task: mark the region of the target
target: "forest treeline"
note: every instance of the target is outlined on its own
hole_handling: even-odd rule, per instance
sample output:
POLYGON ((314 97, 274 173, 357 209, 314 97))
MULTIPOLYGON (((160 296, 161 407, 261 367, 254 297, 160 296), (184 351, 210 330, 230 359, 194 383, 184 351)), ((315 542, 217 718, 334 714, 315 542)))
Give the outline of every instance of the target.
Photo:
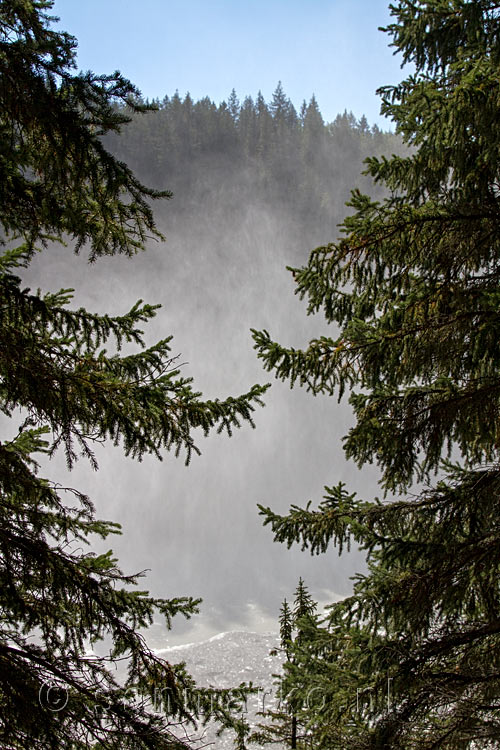
POLYGON ((124 160, 140 178, 160 189, 166 186, 174 192, 174 201, 165 206, 169 217, 188 216, 191 222, 201 213, 213 217, 251 203, 261 204, 285 215, 287 222, 292 222, 294 236, 309 250, 314 244, 334 239, 336 226, 345 217, 345 203, 353 186, 380 198, 382 192, 369 177, 361 174, 364 159, 370 156, 400 152, 402 147, 400 138, 369 123, 364 115, 359 120, 350 112, 339 113, 332 123, 325 122, 315 96, 304 102, 298 113, 279 82, 269 103, 259 91, 256 100, 247 95, 241 103, 234 88, 227 100, 217 105, 207 96, 195 102, 188 92, 183 99, 178 92, 154 102, 158 111, 136 114, 120 134, 108 134, 104 142, 119 158, 124 160))

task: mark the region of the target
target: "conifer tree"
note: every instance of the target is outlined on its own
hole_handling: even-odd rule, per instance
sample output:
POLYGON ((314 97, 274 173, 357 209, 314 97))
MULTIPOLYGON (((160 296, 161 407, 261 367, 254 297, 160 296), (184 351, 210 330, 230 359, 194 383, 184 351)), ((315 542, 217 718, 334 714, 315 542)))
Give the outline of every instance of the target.
POLYGON ((279 618, 281 647, 284 651, 288 661, 290 658, 290 648, 292 643, 293 623, 293 614, 285 597, 282 603, 280 610, 279 618))
POLYGON ((288 106, 288 101, 281 82, 279 81, 272 95, 272 99, 269 105, 269 110, 276 123, 286 120, 285 119, 288 106))
POLYGON ((150 202, 170 195, 143 186, 126 165, 107 153, 100 138, 107 132, 118 131, 128 118, 115 102, 126 103, 131 111, 144 111, 135 88, 119 75, 74 74, 76 41, 68 34, 51 29, 51 2, 44 0, 4 0, 0 5, 0 241, 0 402, 3 418, 0 457, 0 744, 6 748, 121 748, 185 748, 201 714, 230 726, 238 695, 198 689, 181 665, 173 666, 154 655, 138 631, 160 614, 169 628, 174 615, 192 616, 199 602, 191 598, 157 599, 136 588, 137 576, 123 574, 111 552, 98 555, 82 549, 93 533, 105 538, 119 530, 116 524, 96 519, 91 501, 75 489, 62 487, 37 473, 37 457, 63 450, 70 469, 82 453, 96 469, 93 444, 109 439, 134 458, 171 451, 189 460, 197 451, 193 433, 197 429, 206 434, 213 428, 229 433, 243 422, 252 422, 252 413, 265 389, 257 385, 245 396, 204 402, 188 380, 180 375, 169 337, 146 349, 141 328, 156 315, 156 306, 139 302, 121 316, 98 315, 70 306, 72 289, 41 295, 23 287, 17 272, 50 242, 70 241, 94 261, 104 254, 131 255, 144 248, 147 238, 162 238, 155 226, 150 202), (129 666, 123 682, 117 679, 115 669, 118 662, 129 666), (96 644, 106 637, 110 653, 101 655, 96 644), (121 344, 128 344, 128 355, 120 355, 121 344))
POLYGON ((279 618, 281 650, 285 657, 282 675, 275 675, 278 680, 278 694, 280 699, 278 709, 261 713, 267 722, 260 724, 260 729, 249 736, 250 741, 262 745, 279 743, 293 749, 306 747, 305 727, 299 724, 298 714, 305 715, 302 710, 304 690, 297 690, 297 664, 302 662, 300 656, 304 648, 307 654, 307 641, 316 630, 317 624, 316 610, 318 605, 312 598, 302 578, 300 578, 295 593, 294 606, 292 610, 285 597, 280 608, 279 618))
POLYGON ((389 189, 389 197, 378 202, 354 190, 340 241, 314 250, 306 267, 292 270, 299 295, 308 299, 308 313, 322 312, 339 333, 312 340, 305 350, 288 349, 273 341, 266 331, 254 332, 257 350, 267 369, 315 394, 349 394, 356 422, 345 439, 345 452, 360 466, 375 461, 381 469, 385 499, 360 500, 343 485, 328 487, 318 508, 293 506, 286 517, 261 508, 278 542, 301 543, 313 553, 323 552, 334 542, 341 550, 355 541, 368 553, 368 574, 356 576, 353 595, 332 607, 327 622, 295 657, 298 666, 294 686, 311 698, 302 718, 313 729, 315 748, 477 749, 497 747, 500 741, 500 463, 499 444, 500 404, 500 207, 499 203, 500 97, 500 3, 489 0, 401 0, 390 7, 394 21, 387 28, 403 60, 416 70, 399 85, 381 89, 383 112, 391 116, 410 149, 406 156, 368 159, 367 173, 389 189), (407 494, 416 481, 420 483, 416 496, 407 494))
POLYGON ((257 119, 255 105, 251 96, 246 96, 240 110, 238 122, 238 131, 242 149, 246 159, 255 156, 258 136, 257 127, 257 119))
POLYGON ((233 88, 228 99, 228 104, 227 104, 229 112, 234 122, 238 121, 240 110, 240 103, 235 89, 233 88))
POLYGON ((256 100, 255 105, 257 124, 258 137, 257 141, 256 152, 262 161, 266 161, 270 150, 271 150, 272 117, 261 91, 259 90, 256 100))
POLYGON ((302 625, 305 619, 312 618, 317 608, 317 604, 313 599, 308 590, 302 578, 300 577, 295 593, 293 613, 293 622, 297 630, 297 639, 300 641, 303 632, 302 625))

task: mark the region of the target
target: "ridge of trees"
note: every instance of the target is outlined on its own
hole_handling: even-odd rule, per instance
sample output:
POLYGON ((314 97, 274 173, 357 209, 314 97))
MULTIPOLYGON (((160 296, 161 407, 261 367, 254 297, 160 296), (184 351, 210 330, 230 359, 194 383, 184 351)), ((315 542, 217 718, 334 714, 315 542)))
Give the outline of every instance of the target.
POLYGON ((233 89, 227 101, 217 105, 207 96, 195 102, 188 93, 182 98, 178 92, 153 102, 157 110, 144 117, 134 117, 118 136, 107 136, 106 142, 110 149, 133 168, 134 172, 154 185, 163 185, 166 178, 173 187, 175 199, 168 209, 174 214, 193 216, 200 212, 221 212, 233 206, 258 202, 276 212, 283 211, 285 222, 291 221, 303 247, 311 246, 330 235, 342 219, 349 186, 356 181, 374 196, 381 196, 382 192, 371 179, 360 175, 364 158, 374 154, 402 152, 401 138, 374 125, 370 127, 364 115, 358 121, 352 113, 339 114, 332 123, 325 123, 314 95, 297 113, 279 82, 268 104, 260 91, 255 99, 247 95, 241 103, 233 89))

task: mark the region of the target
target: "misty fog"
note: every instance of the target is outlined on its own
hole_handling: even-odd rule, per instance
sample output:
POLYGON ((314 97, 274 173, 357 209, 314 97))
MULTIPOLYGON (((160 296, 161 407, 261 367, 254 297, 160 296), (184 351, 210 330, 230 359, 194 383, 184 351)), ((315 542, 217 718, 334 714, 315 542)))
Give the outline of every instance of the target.
MULTIPOLYGON (((140 463, 124 457, 120 447, 97 446, 98 473, 82 458, 68 479, 62 453, 51 460, 50 475, 87 493, 95 504, 98 517, 122 523, 123 535, 96 543, 96 549, 112 547, 125 573, 149 570, 139 586, 158 596, 202 596, 201 614, 188 623, 179 620, 167 637, 160 625, 150 633, 155 646, 191 640, 234 628, 274 630, 280 601, 291 595, 301 575, 314 597, 325 604, 350 592, 350 576, 363 568, 363 556, 355 550, 339 558, 334 550, 318 557, 273 542, 271 530, 262 527, 257 502, 283 513, 292 504, 318 503, 325 487, 342 481, 368 499, 378 494, 376 469, 359 471, 343 457, 341 440, 353 420, 346 400, 311 395, 276 380, 263 369, 253 349, 250 328, 266 329, 282 344, 303 348, 311 337, 331 333, 321 315, 306 317, 306 303, 295 296, 292 276, 285 266, 304 264, 312 247, 334 240, 353 183, 351 175, 361 173, 363 152, 349 153, 345 145, 329 158, 339 166, 329 176, 331 188, 326 208, 312 228, 299 221, 296 207, 286 196, 295 190, 293 174, 274 205, 252 166, 233 165, 226 154, 210 153, 181 162, 164 173, 163 186, 174 191, 174 200, 154 203, 156 222, 166 238, 164 243, 149 242, 146 252, 131 258, 104 258, 89 266, 84 250, 76 257, 69 247, 51 246, 36 258, 22 276, 26 284, 47 291, 62 287, 75 287, 73 307, 84 306, 91 311, 122 315, 139 299, 163 306, 145 332, 148 344, 172 334, 172 353, 179 356, 183 376, 193 376, 195 389, 208 399, 244 393, 255 383, 273 382, 262 409, 255 410, 255 431, 246 424, 231 437, 214 434, 196 441, 202 453, 185 466, 183 457, 166 454, 162 463, 148 456, 140 463)), ((158 184, 161 175, 148 173, 136 148, 135 161, 143 166, 140 178, 158 184)), ((153 124, 163 111, 146 115, 153 124)), ((109 146, 120 153, 119 137, 109 146)))

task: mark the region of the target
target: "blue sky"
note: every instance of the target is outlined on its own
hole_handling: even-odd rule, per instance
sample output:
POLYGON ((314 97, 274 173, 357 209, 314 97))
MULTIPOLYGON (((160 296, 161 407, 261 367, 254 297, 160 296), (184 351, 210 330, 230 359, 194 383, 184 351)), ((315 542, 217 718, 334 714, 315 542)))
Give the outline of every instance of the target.
POLYGON ((339 111, 350 110, 358 117, 365 113, 370 123, 389 124, 379 116, 380 102, 374 91, 381 85, 396 83, 402 78, 399 60, 388 46, 389 36, 377 30, 389 21, 388 0, 236 0, 84 0, 56 0, 53 13, 61 17, 60 27, 76 36, 79 43, 78 66, 99 73, 110 73, 117 69, 136 84, 146 98, 170 96, 177 88, 182 96, 188 91, 196 99, 207 95, 218 103, 227 97, 234 86, 241 100, 247 93, 255 97, 260 88, 268 101, 279 79, 296 108, 314 92, 326 121, 331 121, 339 111))

